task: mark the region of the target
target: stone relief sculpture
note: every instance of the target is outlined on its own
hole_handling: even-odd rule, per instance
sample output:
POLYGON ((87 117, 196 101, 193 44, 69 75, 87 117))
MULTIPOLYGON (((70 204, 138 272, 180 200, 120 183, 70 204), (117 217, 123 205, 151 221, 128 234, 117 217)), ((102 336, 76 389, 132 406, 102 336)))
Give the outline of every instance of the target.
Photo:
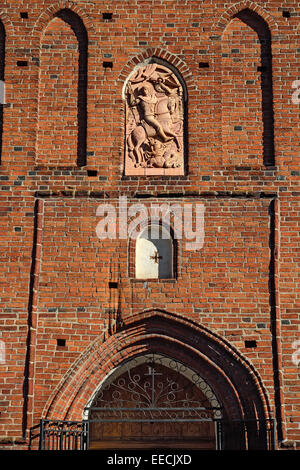
POLYGON ((126 87, 126 137, 125 160, 125 174, 184 174, 184 148, 183 133, 184 118, 183 103, 183 89, 176 75, 164 66, 156 63, 140 67, 129 80, 126 87), (155 172, 151 171, 152 168, 160 169, 155 172))

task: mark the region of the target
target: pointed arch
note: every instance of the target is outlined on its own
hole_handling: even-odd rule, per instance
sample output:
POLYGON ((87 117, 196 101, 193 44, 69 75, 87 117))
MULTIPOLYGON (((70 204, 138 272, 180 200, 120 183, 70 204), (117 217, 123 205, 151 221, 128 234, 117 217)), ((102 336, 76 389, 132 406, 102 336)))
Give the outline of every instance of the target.
POLYGON ((169 64, 175 68, 181 74, 183 81, 186 85, 187 93, 189 93, 195 88, 195 84, 193 78, 192 73, 186 63, 181 59, 177 56, 164 49, 160 48, 148 48, 143 51, 139 54, 131 58, 122 69, 117 80, 123 88, 124 83, 137 65, 146 61, 152 58, 156 58, 163 61, 167 64, 169 64))
POLYGON ((12 21, 8 15, 7 14, 7 13, 2 10, 0 10, 0 20, 5 28, 6 34, 9 37, 14 35, 15 33, 15 29, 12 21))
MULTIPOLYGON (((254 31, 258 39, 258 47, 255 40, 252 41, 254 48, 260 47, 256 60, 259 65, 255 64, 255 58, 253 63, 254 83, 259 83, 259 91, 261 106, 260 112, 262 129, 261 132, 261 143, 257 148, 261 145, 263 164, 266 166, 275 166, 274 123, 273 86, 272 55, 272 37, 269 25, 265 17, 269 19, 269 15, 264 12, 262 17, 259 13, 260 9, 252 5, 252 2, 242 2, 229 9, 219 22, 216 29, 221 33, 222 42, 228 27, 233 21, 238 20, 249 28, 254 31), (251 6, 256 8, 251 10, 251 6)), ((233 101, 237 107, 242 105, 243 99, 233 96, 233 101)), ((235 130, 244 130, 242 126, 236 126, 235 130)), ((236 68, 239 65, 233 63, 232 67, 236 68)), ((233 85, 230 92, 235 93, 233 85)), ((238 133, 234 132, 238 140, 239 138, 238 133)), ((223 97, 228 92, 223 91, 223 97)), ((255 147, 252 153, 257 153, 255 147)), ((246 85, 242 84, 245 89, 246 94, 246 85)), ((237 142, 237 150, 239 147, 239 142, 237 142)), ((222 67, 222 74, 225 72, 222 67)), ((237 88, 241 88, 241 83, 237 88)), ((257 115, 260 110, 256 110, 257 115)), ((247 131, 244 136, 248 136, 247 131)), ((245 148, 250 146, 247 144, 245 148)))
POLYGON ((267 24, 269 28, 274 34, 278 34, 278 25, 273 16, 266 10, 255 2, 249 0, 237 2, 229 7, 221 16, 216 22, 212 29, 214 35, 222 35, 227 25, 231 20, 235 16, 240 12, 246 9, 248 9, 254 12, 262 18, 267 24))
POLYGON ((99 385, 117 367, 136 357, 150 353, 160 354, 174 359, 198 373, 209 385, 215 394, 221 401, 225 417, 232 420, 237 419, 270 419, 270 408, 268 396, 258 373, 251 363, 243 357, 241 353, 222 338, 208 329, 188 320, 162 310, 149 310, 124 319, 126 327, 115 335, 107 338, 97 338, 73 365, 50 398, 44 410, 43 417, 48 419, 81 420, 87 403, 89 403, 99 385))
POLYGON ((43 163, 76 164, 80 166, 86 165, 87 130, 87 122, 88 34, 81 17, 75 12, 67 7, 54 13, 45 28, 41 37, 40 57, 39 94, 39 108, 37 142, 37 153, 39 161, 43 163), (55 69, 50 76, 54 81, 49 79, 49 71, 54 64, 55 69), (58 58, 54 58, 52 49, 56 50, 58 58), (68 112, 64 113, 64 106, 68 106, 68 112), (43 93, 43 87, 48 89, 48 93, 43 93), (68 116, 68 123, 61 122, 68 116), (63 38, 57 38, 60 32, 63 38), (50 120, 49 115, 50 110, 52 114, 50 120), (67 63, 61 64, 63 59, 67 63), (60 138, 60 145, 58 141, 58 134, 60 138), (43 43, 50 40, 49 44, 43 43), (55 73, 57 68, 59 75, 55 73), (52 86, 50 93, 48 88, 52 86), (56 104, 53 98, 57 98, 56 104), (65 48, 64 53, 60 51, 65 48), (71 160, 67 162, 64 158, 71 160))
POLYGON ((69 10, 78 16, 82 21, 86 29, 91 36, 96 37, 96 30, 94 24, 89 16, 84 9, 77 4, 71 1, 59 1, 61 2, 52 3, 47 9, 42 12, 36 21, 33 27, 32 32, 32 36, 35 37, 39 36, 44 30, 47 26, 50 21, 57 15, 57 13, 63 10, 69 10))

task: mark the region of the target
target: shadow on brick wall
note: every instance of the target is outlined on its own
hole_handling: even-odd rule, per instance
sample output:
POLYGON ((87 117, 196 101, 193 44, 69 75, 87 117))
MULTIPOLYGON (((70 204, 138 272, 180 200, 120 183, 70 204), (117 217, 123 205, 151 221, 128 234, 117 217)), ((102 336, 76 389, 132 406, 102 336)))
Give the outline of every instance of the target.
POLYGON ((88 77, 87 73, 88 61, 88 35, 85 27, 80 17, 69 9, 62 9, 55 16, 69 24, 75 34, 78 41, 79 51, 78 78, 78 99, 77 103, 78 115, 77 114, 78 122, 78 132, 77 155, 77 162, 78 166, 82 166, 86 165, 87 126, 87 83, 88 77))
MULTIPOLYGON (((5 29, 3 24, 0 20, 0 80, 4 82, 5 55, 5 29)), ((0 101, 0 163, 1 165, 2 149, 2 145, 3 125, 3 104, 1 99, 0 101)))
POLYGON ((273 83, 272 60, 272 52, 271 48, 272 44, 271 32, 267 24, 263 18, 255 12, 245 8, 234 16, 242 21, 250 27, 257 33, 261 47, 261 66, 257 68, 261 75, 262 101, 263 136, 263 143, 264 165, 267 166, 275 166, 274 135, 274 121, 273 98, 273 83))

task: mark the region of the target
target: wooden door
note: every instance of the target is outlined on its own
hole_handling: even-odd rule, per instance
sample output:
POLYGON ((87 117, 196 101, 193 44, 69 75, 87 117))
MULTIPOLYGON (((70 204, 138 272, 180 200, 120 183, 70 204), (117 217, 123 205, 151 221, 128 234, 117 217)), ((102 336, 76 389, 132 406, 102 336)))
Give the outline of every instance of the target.
POLYGON ((213 420, 213 410, 209 409, 207 398, 199 387, 185 376, 160 364, 143 363, 133 369, 125 372, 115 380, 104 386, 94 401, 89 415, 90 423, 90 449, 146 449, 167 448, 216 449, 215 426, 213 420), (195 409, 204 411, 196 413, 195 409), (108 420, 113 420, 116 422, 104 422, 108 420), (203 422, 199 421, 203 415, 203 422))

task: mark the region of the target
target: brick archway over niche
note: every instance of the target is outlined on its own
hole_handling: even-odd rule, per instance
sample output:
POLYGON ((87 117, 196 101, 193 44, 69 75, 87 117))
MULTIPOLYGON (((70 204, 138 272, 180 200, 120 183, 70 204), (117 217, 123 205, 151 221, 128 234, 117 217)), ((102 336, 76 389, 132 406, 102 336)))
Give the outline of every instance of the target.
POLYGON ((50 21, 56 16, 59 11, 65 10, 69 10, 75 14, 81 19, 85 26, 90 36, 96 37, 97 36, 95 27, 91 19, 84 9, 75 3, 71 1, 65 1, 59 2, 53 4, 41 13, 39 17, 36 21, 33 27, 32 32, 33 37, 39 37, 42 32, 47 26, 50 21))
MULTIPOLYGON (((198 91, 194 81, 192 72, 187 65, 182 59, 168 51, 159 47, 156 48, 148 48, 143 51, 139 54, 129 59, 121 71, 119 75, 117 80, 121 88, 123 88, 124 84, 135 67, 139 64, 143 63, 151 58, 160 60, 166 64, 174 68, 181 77, 182 82, 185 87, 184 93, 189 95, 194 91, 198 91)), ((124 99, 124 89, 122 93, 124 99)))
POLYGON ((153 310, 138 314, 126 320, 126 325, 123 329, 104 341, 103 337, 97 339, 72 366, 58 387, 51 396, 44 410, 43 417, 50 419, 73 420, 82 420, 84 408, 97 388, 114 369, 130 359, 146 353, 156 353, 168 356, 186 365, 200 375, 211 387, 223 406, 224 416, 230 419, 270 419, 270 409, 267 396, 259 376, 251 364, 244 359, 237 351, 224 340, 207 329, 175 315, 163 311, 153 310))
POLYGON ((217 21, 212 29, 212 32, 215 36, 223 33, 227 25, 231 20, 234 17, 244 10, 247 9, 257 13, 261 18, 263 18, 268 25, 273 34, 278 35, 278 25, 273 16, 266 10, 262 7, 256 3, 250 0, 238 2, 230 6, 217 21))
POLYGON ((10 18, 7 14, 7 13, 2 10, 0 10, 0 20, 5 30, 6 36, 8 40, 15 34, 15 29, 13 24, 10 18))
POLYGON ((82 419, 83 410, 93 393, 105 379, 112 370, 126 361, 142 354, 153 352, 166 355, 188 366, 197 372, 207 381, 221 401, 224 408, 224 415, 231 419, 264 419, 270 417, 268 400, 264 388, 256 371, 241 355, 222 339, 205 328, 171 314, 161 311, 148 311, 130 318, 122 331, 110 337, 105 342, 102 338, 95 341, 78 360, 69 371, 58 388, 51 397, 44 411, 44 417, 51 419, 74 420, 82 419))

